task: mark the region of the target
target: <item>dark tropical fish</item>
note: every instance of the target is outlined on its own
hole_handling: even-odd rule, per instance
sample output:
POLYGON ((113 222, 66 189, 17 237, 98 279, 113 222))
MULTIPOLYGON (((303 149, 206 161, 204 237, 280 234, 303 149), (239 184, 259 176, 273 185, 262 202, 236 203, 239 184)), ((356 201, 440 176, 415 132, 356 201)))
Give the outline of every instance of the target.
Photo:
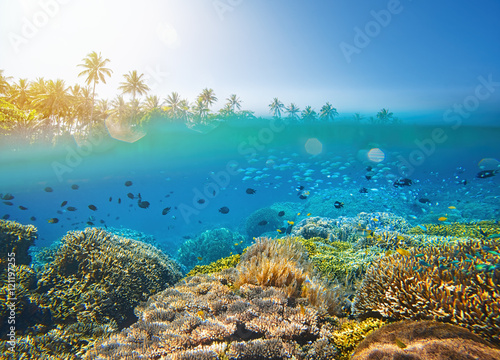
POLYGON ((121 204, 121 198, 118 198, 118 204, 121 204))
POLYGON ((28 208, 21 205, 20 205, 17 207, 21 210, 27 210, 28 208))
POLYGON ((162 215, 164 215, 168 214, 171 209, 171 207, 167 207, 162 210, 162 215))
POLYGON ((307 199, 307 196, 303 195, 299 195, 299 198, 303 200, 307 199))
POLYGON ((124 185, 128 187, 133 185, 132 181, 126 181, 124 185))
POLYGON ((335 201, 334 203, 334 207, 338 209, 342 208, 344 205, 344 203, 343 202, 335 201))
POLYGON ((297 187, 296 190, 299 191, 303 190, 304 188, 305 187, 301 185, 297 187))
POLYGON ((420 198, 418 201, 421 203, 427 204, 425 203, 431 203, 431 201, 427 198, 420 198))
POLYGON ((258 225, 263 226, 268 224, 268 221, 264 220, 263 220, 259 222, 258 225))
POLYGON ((1 198, 4 200, 10 200, 14 199, 14 196, 12 194, 8 193, 6 194, 2 197, 0 197, 1 198))
POLYGON ((201 204, 205 203, 205 199, 199 199, 198 198, 197 203, 201 204))
POLYGON ((164 198, 167 198, 171 196, 168 194, 164 196, 166 197, 164 198))
POLYGON ((92 226, 94 225, 94 223, 90 221, 87 221, 86 224, 92 226))
POLYGON ((109 200, 109 202, 112 202, 112 197, 110 197, 109 200))
POLYGON ((251 188, 247 188, 246 191, 247 194, 255 194, 256 192, 257 191, 251 188))
POLYGON ((200 261, 204 260, 203 259, 203 257, 199 256, 196 258, 200 261))
POLYGON ((2 218, 2 219, 6 220, 10 218, 10 215, 9 214, 5 214, 2 218))
POLYGON ((66 210, 71 211, 75 211, 78 209, 72 206, 70 206, 66 208, 68 209, 66 210))
POLYGON ((227 214, 229 212, 229 208, 225 206, 223 207, 221 207, 218 211, 223 214, 227 214))
POLYGON ((286 228, 286 234, 291 234, 291 231, 293 226, 292 224, 290 225, 286 228))
POLYGON ((61 215, 64 213, 60 210, 57 210, 56 212, 61 215))
POLYGON ((36 221, 36 217, 34 216, 33 216, 29 219, 32 221, 36 221))
POLYGON ((133 194, 132 193, 128 193, 127 196, 128 198, 133 199, 135 198, 133 194))
POLYGON ((58 223, 59 221, 59 219, 57 218, 51 218, 47 220, 48 223, 53 224, 58 223))
POLYGON ((96 206, 91 204, 92 205, 88 205, 88 208, 93 211, 96 211, 97 209, 97 207, 96 206))
POLYGON ((362 188, 358 191, 361 193, 368 193, 368 190, 367 189, 363 187, 364 188, 362 188))
POLYGON ((101 219, 100 222, 102 224, 106 223, 105 222, 105 221, 101 219))
POLYGON ((373 171, 371 170, 373 169, 372 166, 367 166, 366 169, 367 172, 373 171))
POLYGON ((10 206, 14 205, 13 204, 12 202, 8 201, 3 201, 4 204, 10 206))
POLYGON ((285 215, 285 211, 280 211, 279 213, 278 211, 278 216, 282 217, 283 216, 285 215))
POLYGON ((76 184, 72 184, 71 187, 71 189, 76 190, 78 190, 79 189, 79 185, 76 184))
POLYGON ((396 180, 393 184, 393 186, 396 187, 411 186, 413 181, 407 178, 402 178, 398 180, 396 180))
POLYGON ((212 192, 213 196, 216 196, 216 190, 213 190, 213 194, 212 192))
POLYGON ((67 205, 68 202, 67 201, 63 201, 60 206, 63 207, 66 205, 67 205))
POLYGON ((183 239, 191 239, 191 236, 187 235, 182 236, 183 239))
POLYGON ((498 172, 498 170, 482 170, 484 171, 480 171, 476 176, 478 178, 487 178, 495 176, 498 172))
POLYGON ((371 180, 372 176, 368 175, 365 175, 365 177, 367 180, 371 180))
POLYGON ((144 208, 145 209, 149 207, 150 205, 151 204, 147 201, 138 200, 138 205, 140 208, 144 208))
POLYGON ((47 192, 53 192, 53 189, 50 187, 46 187, 44 190, 47 192))

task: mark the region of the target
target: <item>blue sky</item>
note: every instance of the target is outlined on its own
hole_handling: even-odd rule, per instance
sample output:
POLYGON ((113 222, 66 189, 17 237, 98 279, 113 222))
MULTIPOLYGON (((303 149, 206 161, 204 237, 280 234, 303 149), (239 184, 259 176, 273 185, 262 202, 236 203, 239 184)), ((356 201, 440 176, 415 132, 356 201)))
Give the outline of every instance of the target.
POLYGON ((148 75, 152 93, 165 97, 173 90, 192 101, 204 87, 213 88, 220 101, 214 106, 219 109, 230 94, 235 93, 243 100, 243 107, 264 116, 273 97, 277 97, 286 105, 293 102, 302 109, 309 104, 317 110, 327 101, 331 102, 345 118, 356 112, 370 115, 384 107, 404 116, 417 111, 437 119, 456 104, 471 100, 472 115, 464 120, 478 119, 482 121, 499 109, 500 95, 500 41, 500 2, 496 0, 469 1, 461 0, 421 1, 411 0, 371 1, 349 0, 323 1, 285 0, 173 0, 169 1, 19 0, 0 3, 0 68, 15 78, 63 78, 69 84, 83 81, 76 66, 87 53, 95 50, 111 60, 109 67, 115 72, 105 85, 99 84, 97 90, 100 97, 111 98, 115 96, 123 74, 133 69, 148 75), (473 98, 476 89, 489 75, 492 86, 475 105, 473 98), (356 46, 355 35, 365 38, 363 46, 356 46), (345 48, 356 51, 349 56, 345 55, 345 48))

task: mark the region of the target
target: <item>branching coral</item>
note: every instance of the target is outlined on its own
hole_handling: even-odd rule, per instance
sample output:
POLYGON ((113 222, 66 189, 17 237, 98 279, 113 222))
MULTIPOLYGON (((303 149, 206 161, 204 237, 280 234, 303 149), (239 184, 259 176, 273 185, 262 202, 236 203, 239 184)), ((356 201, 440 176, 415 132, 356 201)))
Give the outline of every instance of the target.
POLYGON ((422 234, 444 236, 475 238, 481 239, 491 235, 500 233, 500 223, 493 221, 478 221, 480 222, 441 224, 428 224, 417 226, 408 231, 409 234, 422 234))
POLYGON ((232 255, 228 257, 220 259, 214 262, 207 265, 198 265, 193 268, 186 276, 193 276, 199 274, 209 274, 222 271, 223 270, 234 267, 239 263, 240 259, 240 254, 235 254, 237 255, 232 255))
POLYGON ((500 334, 498 330, 500 326, 500 241, 496 239, 471 239, 469 242, 411 250, 408 257, 397 253, 377 260, 367 272, 362 285, 356 295, 355 308, 358 314, 377 312, 383 316, 398 319, 431 319, 449 322, 462 326, 496 343, 500 343, 500 334))
POLYGON ((403 360, 407 359, 424 360, 472 360, 476 359, 489 360, 500 360, 500 349, 496 348, 468 330, 460 327, 433 321, 404 321, 384 326, 370 334, 358 347, 353 355, 351 360, 386 359, 403 360))
POLYGON ((290 302, 287 294, 281 289, 274 287, 263 287, 247 284, 240 286, 240 295, 235 294, 225 283, 233 282, 234 273, 224 272, 218 278, 202 275, 188 278, 174 287, 151 297, 145 305, 136 309, 139 321, 122 332, 96 344, 85 355, 85 359, 148 358, 182 359, 288 359, 293 356, 297 359, 333 359, 336 352, 330 341, 333 329, 330 319, 305 301, 299 302, 290 302))
POLYGON ((292 238, 286 238, 274 240, 267 238, 257 238, 255 244, 248 248, 237 267, 239 275, 234 284, 236 288, 244 284, 279 287, 285 291, 288 297, 306 297, 313 305, 324 309, 331 313, 336 313, 340 304, 337 293, 332 286, 317 278, 313 270, 313 265, 307 258, 307 253, 300 243, 292 238))
POLYGON ((31 261, 31 258, 28 252, 29 247, 33 245, 37 237, 37 229, 32 225, 22 225, 16 222, 3 220, 0 219, 0 271, 5 270, 9 252, 10 253, 15 253, 15 263, 18 265, 29 265, 31 261))

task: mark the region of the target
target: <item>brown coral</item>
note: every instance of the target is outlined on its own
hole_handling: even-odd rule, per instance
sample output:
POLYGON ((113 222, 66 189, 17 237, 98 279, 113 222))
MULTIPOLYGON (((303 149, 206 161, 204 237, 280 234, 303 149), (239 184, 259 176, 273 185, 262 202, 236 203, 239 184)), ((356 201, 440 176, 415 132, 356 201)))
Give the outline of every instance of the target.
POLYGON ((97 344, 85 355, 86 359, 144 358, 185 359, 287 359, 294 355, 297 359, 333 359, 335 351, 329 340, 333 327, 330 323, 330 318, 323 316, 321 311, 309 305, 307 301, 298 302, 290 302, 288 296, 281 289, 274 287, 263 287, 247 284, 240 286, 240 295, 235 294, 226 284, 234 281, 234 272, 226 271, 217 277, 204 275, 200 275, 187 279, 171 288, 151 297, 145 306, 135 309, 140 320, 129 328, 114 336, 97 344))
POLYGON ((356 360, 381 359, 402 360, 406 359, 421 360, 500 360, 500 350, 463 328, 433 321, 405 321, 387 325, 370 334, 357 348, 351 359, 356 360))
POLYGON ((31 262, 31 257, 28 253, 29 247, 33 245, 37 237, 37 229, 32 225, 22 225, 16 222, 3 220, 0 219, 0 272, 6 269, 6 262, 9 257, 8 253, 15 253, 15 263, 18 265, 29 265, 31 262))
POLYGON ((378 259, 367 272, 362 285, 356 294, 355 309, 359 315, 377 311, 382 316, 397 319, 431 319, 458 324, 496 343, 500 343, 500 286, 499 282, 500 274, 500 241, 493 239, 473 240, 465 243, 411 250, 409 257, 398 254, 378 259))

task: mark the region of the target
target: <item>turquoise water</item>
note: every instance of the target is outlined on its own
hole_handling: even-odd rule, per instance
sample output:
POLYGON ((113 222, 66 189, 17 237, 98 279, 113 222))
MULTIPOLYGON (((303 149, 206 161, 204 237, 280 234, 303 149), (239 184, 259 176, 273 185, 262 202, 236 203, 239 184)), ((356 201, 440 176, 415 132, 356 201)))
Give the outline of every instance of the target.
MULTIPOLYGON (((413 225, 444 222, 437 219, 446 216, 445 222, 465 222, 500 218, 500 175, 483 178, 476 177, 481 170, 498 170, 500 154, 500 129, 495 127, 444 127, 435 125, 421 126, 411 125, 383 126, 334 123, 318 124, 287 124, 270 119, 252 123, 223 123, 218 126, 189 128, 184 125, 154 125, 147 130, 146 136, 132 143, 117 140, 98 134, 86 142, 70 139, 54 147, 37 146, 29 149, 13 149, 11 144, 4 144, 1 153, 0 193, 14 195, 13 201, 0 203, 0 217, 26 224, 34 224, 38 229, 37 247, 49 246, 70 230, 93 226, 118 229, 131 229, 151 236, 175 259, 179 246, 189 238, 194 238, 204 231, 224 227, 247 236, 244 225, 247 217, 256 210, 281 202, 293 202, 301 215, 287 213, 283 218, 283 227, 291 218, 296 222, 309 215, 330 217, 353 216, 361 212, 390 212, 405 218, 413 225), (402 178, 411 179, 410 186, 394 186, 394 182, 402 178), (380 149, 379 158, 368 159, 370 149, 380 149), (139 207, 139 201, 149 201, 149 208, 139 207), (335 200, 345 204, 340 210, 334 207, 335 200), (219 212, 222 207, 228 207, 229 213, 219 212), (247 188, 256 190, 254 194, 246 193, 247 188), (303 200, 298 196, 307 191, 303 200), (88 205, 94 205, 97 210, 91 210, 88 205), (55 217, 58 223, 48 223, 55 217)), ((275 230, 266 235, 281 236, 275 230)))

